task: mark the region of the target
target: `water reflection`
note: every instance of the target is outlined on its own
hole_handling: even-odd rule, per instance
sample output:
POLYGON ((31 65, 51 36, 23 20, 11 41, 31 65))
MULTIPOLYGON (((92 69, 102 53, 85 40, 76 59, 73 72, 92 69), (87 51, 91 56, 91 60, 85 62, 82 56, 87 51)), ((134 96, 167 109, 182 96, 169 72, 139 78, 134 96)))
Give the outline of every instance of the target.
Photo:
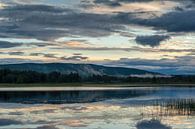
POLYGON ((16 102, 20 103, 0 103, 0 129, 20 129, 29 128, 38 129, 42 128, 63 129, 138 129, 195 129, 195 89, 181 88, 161 88, 147 89, 143 88, 143 89, 118 90, 120 91, 113 90, 109 91, 82 91, 58 92, 27 92, 31 94, 28 94, 20 92, 15 93, 9 92, 5 92, 6 98, 1 98, 2 94, 0 96, 1 101, 16 102), (33 104, 39 99, 40 104, 33 104), (26 98, 21 96, 26 95, 26 98), (52 102, 47 100, 52 99, 52 102), (24 103, 28 101, 28 104, 24 103), (55 104, 52 104, 54 100, 55 104))
POLYGON ((95 91, 89 90, 90 91, 85 90, 77 91, 0 91, 0 102, 22 103, 36 103, 34 104, 40 103, 53 104, 72 103, 84 103, 101 101, 109 99, 121 99, 137 97, 144 96, 155 92, 156 91, 155 87, 154 89, 147 89, 147 91, 144 87, 143 89, 129 89, 109 90, 99 90, 95 91))
POLYGON ((158 120, 153 119, 151 120, 144 120, 140 122, 138 122, 136 126, 137 128, 138 129, 170 129, 172 128, 166 125, 164 125, 158 120))
POLYGON ((169 115, 167 116, 174 115, 195 115, 195 100, 191 99, 169 99, 171 100, 163 101, 159 101, 161 102, 156 101, 153 107, 155 107, 158 112, 154 112, 158 114, 155 115, 162 115, 164 116, 169 115))

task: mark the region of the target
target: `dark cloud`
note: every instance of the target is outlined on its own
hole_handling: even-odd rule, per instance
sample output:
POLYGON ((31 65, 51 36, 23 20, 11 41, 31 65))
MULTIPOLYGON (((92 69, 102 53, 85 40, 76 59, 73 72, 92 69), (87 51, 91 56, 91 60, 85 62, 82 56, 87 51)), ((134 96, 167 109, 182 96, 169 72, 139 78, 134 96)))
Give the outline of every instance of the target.
POLYGON ((128 3, 135 2, 146 2, 157 1, 155 0, 117 0, 115 1, 124 2, 130 2, 128 3))
POLYGON ((137 43, 145 46, 146 45, 150 45, 148 46, 154 47, 160 45, 160 42, 164 41, 170 38, 169 36, 163 35, 152 35, 150 36, 137 36, 135 40, 137 43))
POLYGON ((5 41, 0 41, 0 49, 3 48, 9 48, 21 46, 23 44, 17 43, 13 43, 5 41))
POLYGON ((126 3, 141 2, 147 2, 156 1, 154 0, 94 0, 94 3, 97 4, 108 5, 106 6, 116 7, 121 6, 121 3, 126 3))
POLYGON ((62 57, 59 59, 64 60, 77 61, 81 61, 89 59, 88 58, 88 57, 76 55, 68 57, 62 57))
POLYGON ((81 53, 73 53, 73 55, 79 56, 83 54, 81 53))
POLYGON ((10 20, 4 20, 1 24, 0 22, 1 31, 0 35, 6 35, 9 37, 29 37, 44 40, 53 40, 60 37, 65 36, 79 35, 80 36, 87 36, 96 37, 109 35, 115 31, 116 29, 120 29, 124 28, 121 25, 113 23, 112 20, 112 16, 104 14, 92 14, 88 13, 76 12, 70 9, 58 10, 57 9, 57 12, 55 7, 47 6, 33 5, 17 5, 13 7, 6 7, 5 9, 1 9, 0 14, 1 17, 7 18, 10 20), (49 10, 48 12, 45 10, 49 10), (30 7, 30 12, 29 10, 30 7))
POLYGON ((14 124, 14 125, 18 124, 22 124, 22 122, 14 120, 8 119, 0 119, 0 126, 6 126, 14 124))
POLYGON ((195 30, 195 23, 194 25, 195 17, 195 10, 187 10, 183 11, 176 11, 167 13, 162 15, 162 16, 151 19, 137 19, 136 23, 140 25, 151 26, 151 27, 155 27, 159 29, 163 29, 168 31, 171 32, 194 32, 195 30))
POLYGON ((30 56, 43 56, 49 58, 59 58, 54 55, 56 54, 45 53, 30 53, 30 56))
POLYGON ((81 61, 86 60, 89 58, 85 56, 81 56, 83 55, 80 53, 74 53, 73 56, 65 57, 67 56, 62 57, 58 57, 54 54, 50 54, 40 53, 31 53, 30 56, 41 56, 49 58, 53 58, 61 60, 72 61, 81 61))
POLYGON ((9 55, 23 55, 25 53, 23 52, 8 52, 9 55))
POLYGON ((44 57, 51 58, 56 58, 55 54, 44 54, 43 53, 44 57))
MULTIPOLYGON (((55 6, 37 5, 17 5, 13 6, 8 6, 0 10, 0 17, 4 18, 0 24, 0 37, 9 37, 24 38, 28 37, 43 40, 54 40, 60 37, 82 36, 97 37, 106 36, 110 35, 114 33, 121 33, 125 29, 125 25, 129 25, 134 24, 144 26, 153 27, 157 29, 163 29, 172 32, 191 32, 195 30, 195 23, 194 25, 195 17, 195 10, 189 10, 169 12, 159 17, 155 17, 150 19, 144 19, 135 16, 138 14, 147 15, 151 12, 122 13, 108 14, 102 14, 88 13, 74 10, 65 8, 56 8, 55 6), (189 20, 182 20, 187 19, 189 20)), ((109 1, 103 0, 94 2, 98 3, 108 3, 114 1, 107 0, 109 1)), ((124 3, 128 1, 123 0, 124 3)))
POLYGON ((34 12, 43 13, 41 12, 46 12, 51 13, 49 12, 54 13, 61 13, 65 11, 70 11, 59 7, 57 7, 46 5, 19 5, 17 6, 12 6, 8 8, 7 8, 4 10, 13 11, 20 12, 26 11, 26 13, 30 12, 30 13, 34 12))
POLYGON ((32 43, 34 42, 26 44, 24 45, 27 46, 35 46, 40 47, 51 46, 55 46, 57 44, 54 44, 46 42, 38 42, 34 43, 36 42, 32 43))
POLYGON ((101 4, 113 7, 116 7, 121 6, 120 2, 111 0, 95 0, 94 3, 97 4, 101 4))
POLYGON ((43 55, 43 53, 30 53, 30 56, 36 56, 43 55))
POLYGON ((52 125, 44 125, 46 126, 42 126, 35 128, 38 129, 60 129, 52 125))

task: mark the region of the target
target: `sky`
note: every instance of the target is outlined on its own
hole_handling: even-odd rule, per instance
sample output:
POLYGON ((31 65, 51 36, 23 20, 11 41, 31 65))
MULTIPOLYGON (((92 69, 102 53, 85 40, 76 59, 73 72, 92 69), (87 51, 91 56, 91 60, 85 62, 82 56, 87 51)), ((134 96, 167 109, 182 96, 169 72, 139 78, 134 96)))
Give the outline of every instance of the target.
POLYGON ((195 0, 0 0, 0 64, 29 63, 47 63, 51 62, 70 63, 91 63, 109 66, 113 66, 135 68, 168 74, 195 74, 195 0))

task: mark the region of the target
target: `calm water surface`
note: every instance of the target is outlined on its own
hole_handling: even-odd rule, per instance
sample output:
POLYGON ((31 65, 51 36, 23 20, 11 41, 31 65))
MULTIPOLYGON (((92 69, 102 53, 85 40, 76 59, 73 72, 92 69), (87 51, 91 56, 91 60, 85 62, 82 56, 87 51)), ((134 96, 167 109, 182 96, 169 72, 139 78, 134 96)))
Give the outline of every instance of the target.
POLYGON ((10 88, 0 89, 0 128, 5 129, 195 129, 195 88, 183 88, 169 87, 159 88, 136 87, 132 88, 58 88, 54 89, 48 88, 44 88, 36 89, 38 88, 24 89, 8 89, 10 88))

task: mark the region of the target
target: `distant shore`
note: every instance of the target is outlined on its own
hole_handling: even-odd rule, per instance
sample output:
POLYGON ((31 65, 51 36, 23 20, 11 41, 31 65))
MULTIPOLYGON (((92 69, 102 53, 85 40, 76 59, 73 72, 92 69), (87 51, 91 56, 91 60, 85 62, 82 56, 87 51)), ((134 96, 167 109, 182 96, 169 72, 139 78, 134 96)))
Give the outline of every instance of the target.
POLYGON ((147 84, 139 83, 133 83, 135 84, 129 83, 38 83, 22 84, 13 84, 1 83, 0 86, 0 88, 15 87, 25 87, 23 88, 28 87, 195 87, 195 84, 153 84, 145 83, 147 84))

